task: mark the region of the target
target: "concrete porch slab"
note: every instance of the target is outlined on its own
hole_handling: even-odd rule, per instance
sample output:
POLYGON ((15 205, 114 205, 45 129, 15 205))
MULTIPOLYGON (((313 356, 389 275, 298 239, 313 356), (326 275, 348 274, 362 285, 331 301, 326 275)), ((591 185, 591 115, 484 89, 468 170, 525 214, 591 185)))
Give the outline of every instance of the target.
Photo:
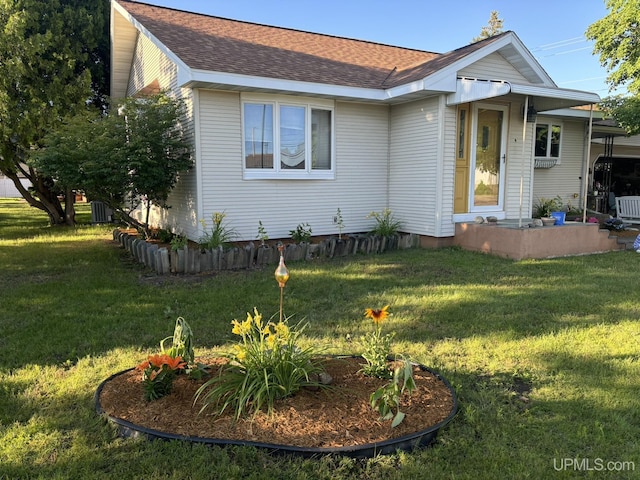
POLYGON ((619 244, 615 237, 609 237, 609 230, 601 230, 598 223, 567 222, 563 225, 529 228, 527 222, 524 227, 519 227, 517 222, 504 221, 493 224, 460 223, 456 224, 453 243, 467 250, 482 252, 516 260, 532 258, 538 259, 609 252, 625 249, 624 245, 619 244))

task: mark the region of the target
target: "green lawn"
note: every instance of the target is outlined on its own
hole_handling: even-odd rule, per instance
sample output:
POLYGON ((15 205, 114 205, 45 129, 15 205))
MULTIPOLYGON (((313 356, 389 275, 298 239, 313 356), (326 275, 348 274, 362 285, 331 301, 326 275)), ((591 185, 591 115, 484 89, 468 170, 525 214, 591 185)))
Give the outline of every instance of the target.
MULTIPOLYGON (((289 263, 291 277, 285 290, 285 314, 309 321, 304 341, 329 346, 331 353, 358 353, 355 339, 364 331, 363 309, 390 304, 391 315, 384 327, 397 332, 393 349, 441 372, 457 390, 460 411, 431 448, 370 459, 273 457, 252 448, 214 448, 171 442, 151 442, 116 438, 114 429, 94 414, 93 394, 99 383, 113 373, 133 366, 156 349, 160 339, 172 333, 177 316, 183 316, 194 330, 197 355, 224 351, 232 340, 231 319, 244 319, 254 305, 267 316, 278 311, 279 293, 271 268, 197 277, 157 277, 133 262, 111 238, 110 227, 83 225, 73 229, 48 227, 46 216, 19 200, 0 199, 0 479, 266 479, 483 479, 640 478, 640 255, 632 251, 546 260, 512 261, 455 249, 413 250, 313 263, 289 263)), ((78 218, 86 223, 90 217, 85 205, 78 218)))

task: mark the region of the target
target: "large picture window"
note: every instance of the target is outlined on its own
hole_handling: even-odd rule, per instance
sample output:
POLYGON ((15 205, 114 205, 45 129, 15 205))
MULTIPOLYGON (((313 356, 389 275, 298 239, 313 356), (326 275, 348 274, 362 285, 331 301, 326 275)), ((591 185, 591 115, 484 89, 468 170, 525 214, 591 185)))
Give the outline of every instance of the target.
POLYGON ((248 179, 269 178, 333 178, 334 167, 333 152, 333 104, 319 105, 312 103, 300 103, 278 98, 274 100, 259 97, 244 99, 242 104, 244 177, 248 179))

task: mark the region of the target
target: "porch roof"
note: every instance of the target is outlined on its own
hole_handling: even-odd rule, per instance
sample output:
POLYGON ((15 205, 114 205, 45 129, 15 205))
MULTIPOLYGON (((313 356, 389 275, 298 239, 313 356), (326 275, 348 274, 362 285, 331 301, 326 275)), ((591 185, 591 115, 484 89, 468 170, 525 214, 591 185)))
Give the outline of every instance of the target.
POLYGON ((538 113, 553 110, 597 103, 601 100, 598 95, 593 93, 547 86, 520 84, 504 81, 490 81, 477 79, 459 78, 456 84, 456 91, 447 96, 447 105, 454 105, 506 95, 510 93, 530 96, 529 104, 536 109, 538 113))

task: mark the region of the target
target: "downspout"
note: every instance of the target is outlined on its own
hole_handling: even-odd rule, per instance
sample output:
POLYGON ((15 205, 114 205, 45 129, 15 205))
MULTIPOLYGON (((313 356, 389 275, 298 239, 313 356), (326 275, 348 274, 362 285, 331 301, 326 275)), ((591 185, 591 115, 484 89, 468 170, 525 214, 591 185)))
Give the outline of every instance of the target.
POLYGON ((518 224, 519 228, 522 228, 523 207, 524 183, 524 176, 525 154, 526 135, 527 121, 527 114, 529 102, 529 98, 528 94, 525 98, 523 117, 522 144, 521 165, 520 185, 519 212, 519 222, 518 224))
POLYGON ((583 183, 583 223, 586 223, 587 201, 587 196, 589 177, 590 158, 591 146, 592 129, 593 107, 593 103, 590 106, 590 111, 588 127, 587 143, 585 165, 583 177, 584 182, 583 183))

